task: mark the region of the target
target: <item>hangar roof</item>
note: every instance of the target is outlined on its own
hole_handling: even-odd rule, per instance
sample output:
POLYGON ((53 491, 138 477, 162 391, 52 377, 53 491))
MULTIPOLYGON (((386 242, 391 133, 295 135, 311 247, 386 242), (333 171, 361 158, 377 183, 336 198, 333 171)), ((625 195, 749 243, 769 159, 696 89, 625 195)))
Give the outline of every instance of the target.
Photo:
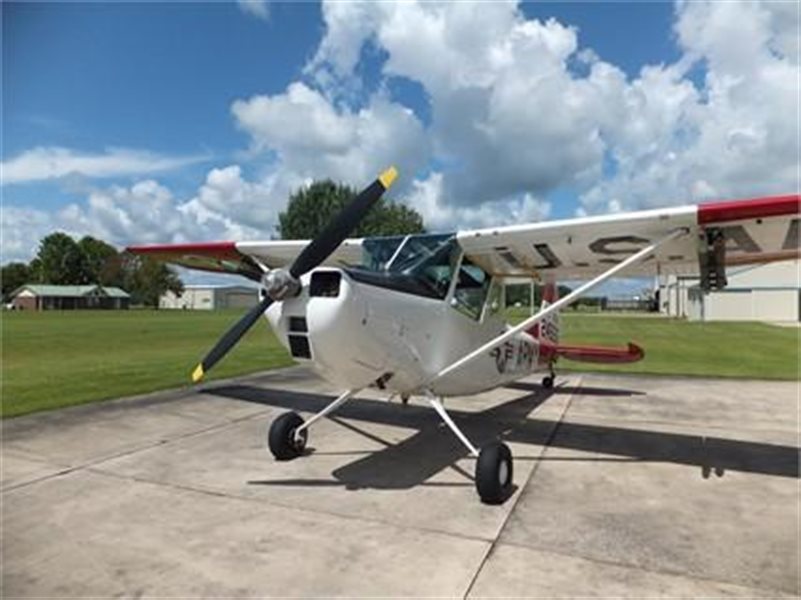
POLYGON ((123 290, 116 287, 102 287, 98 285, 61 285, 39 284, 26 284, 16 289, 11 295, 12 297, 17 295, 25 289, 37 296, 58 297, 83 297, 97 291, 100 295, 108 297, 126 298, 131 297, 123 290))

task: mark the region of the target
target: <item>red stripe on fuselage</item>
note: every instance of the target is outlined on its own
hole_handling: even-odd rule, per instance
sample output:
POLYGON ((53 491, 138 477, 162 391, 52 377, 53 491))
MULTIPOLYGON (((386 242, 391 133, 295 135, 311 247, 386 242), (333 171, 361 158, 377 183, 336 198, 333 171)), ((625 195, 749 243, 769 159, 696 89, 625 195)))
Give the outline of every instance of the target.
POLYGON ((751 219, 785 215, 798 214, 801 197, 797 195, 782 196, 758 198, 747 200, 704 203, 698 205, 698 223, 703 224, 751 219))

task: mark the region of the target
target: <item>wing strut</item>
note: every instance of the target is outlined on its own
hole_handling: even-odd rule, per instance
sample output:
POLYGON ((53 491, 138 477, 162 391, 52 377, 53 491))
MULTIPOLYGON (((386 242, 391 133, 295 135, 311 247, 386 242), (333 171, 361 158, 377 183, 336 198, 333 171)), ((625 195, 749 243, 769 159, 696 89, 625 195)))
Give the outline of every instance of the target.
POLYGON ((579 287, 575 290, 527 319, 454 362, 440 371, 427 381, 423 388, 429 388, 433 382, 451 373, 500 344, 522 332, 551 314, 570 304, 597 286, 629 266, 645 259, 663 244, 689 232, 689 228, 683 227, 675 230, 666 236, 646 247, 619 263, 615 265, 597 277, 579 287))

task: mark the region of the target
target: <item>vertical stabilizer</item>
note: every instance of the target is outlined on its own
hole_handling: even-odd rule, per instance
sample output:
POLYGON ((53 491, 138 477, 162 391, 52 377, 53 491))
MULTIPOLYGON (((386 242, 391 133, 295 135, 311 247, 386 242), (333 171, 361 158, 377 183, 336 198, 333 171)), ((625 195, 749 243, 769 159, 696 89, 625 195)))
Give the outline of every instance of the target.
MULTIPOLYGON (((542 342, 554 345, 558 344, 559 340, 560 321, 558 312, 554 312, 541 321, 532 326, 528 333, 542 342)), ((555 282, 546 282, 542 289, 542 297, 540 311, 559 299, 558 286, 555 282)))

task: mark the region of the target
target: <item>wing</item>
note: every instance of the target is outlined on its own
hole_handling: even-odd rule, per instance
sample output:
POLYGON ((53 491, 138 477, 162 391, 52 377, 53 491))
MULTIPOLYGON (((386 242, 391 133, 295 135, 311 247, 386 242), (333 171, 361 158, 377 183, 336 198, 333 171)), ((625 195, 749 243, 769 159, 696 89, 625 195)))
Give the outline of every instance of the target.
POLYGON ((738 201, 718 202, 612 215, 459 232, 457 238, 469 259, 495 275, 579 279, 600 273, 677 228, 687 228, 692 233, 667 243, 656 251, 654 257, 631 269, 625 275, 651 275, 659 273, 697 274, 703 271, 711 256, 727 266, 799 258, 799 195, 789 195, 738 201))
MULTIPOLYGON (((280 241, 246 242, 213 242, 135 246, 128 247, 127 251, 138 255, 147 256, 187 268, 211 272, 241 275, 256 281, 260 281, 263 271, 260 264, 269 269, 281 267, 291 264, 295 258, 308 244, 309 240, 282 240, 280 241)), ((348 265, 360 263, 361 258, 361 239, 349 239, 333 252, 323 264, 332 265, 348 265)))
MULTIPOLYGON (((709 252, 713 238, 722 242, 724 264, 733 265, 799 258, 799 195, 792 195, 730 202, 721 202, 594 217, 458 232, 457 238, 467 257, 494 275, 539 278, 579 279, 600 273, 677 228, 687 228, 693 233, 663 245, 652 258, 628 271, 626 275, 650 275, 660 273, 699 274, 704 257, 709 252)), ((242 275, 258 281, 262 273, 262 266, 271 269, 289 265, 307 244, 308 240, 195 243, 128 247, 128 251, 193 269, 242 275)), ((362 239, 347 239, 322 263, 331 266, 359 265, 362 257, 362 239)))

